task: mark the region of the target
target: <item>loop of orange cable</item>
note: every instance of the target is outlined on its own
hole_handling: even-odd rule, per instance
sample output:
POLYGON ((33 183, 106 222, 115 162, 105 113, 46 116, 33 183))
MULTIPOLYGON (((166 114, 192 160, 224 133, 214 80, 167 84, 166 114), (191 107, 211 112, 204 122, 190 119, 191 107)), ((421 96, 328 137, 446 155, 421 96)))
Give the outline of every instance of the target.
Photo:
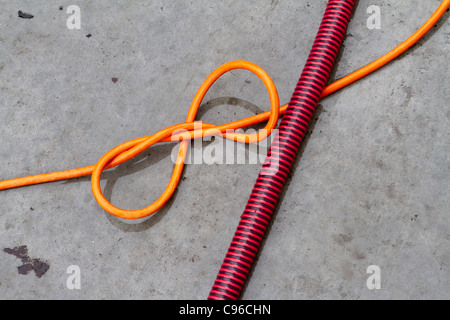
MULTIPOLYGON (((152 135, 139 138, 120 144, 108 152, 94 165, 68 170, 42 174, 0 181, 0 190, 47 182, 62 180, 84 176, 91 174, 91 184, 94 196, 102 208, 111 214, 121 218, 130 219, 136 219, 148 216, 159 210, 172 196, 181 177, 187 150, 191 139, 199 138, 214 134, 218 134, 225 138, 246 143, 258 142, 266 138, 276 126, 279 115, 283 115, 287 108, 287 104, 280 107, 276 87, 267 73, 260 67, 250 62, 244 61, 232 61, 216 69, 205 81, 196 94, 189 110, 186 122, 171 126, 152 135), (134 210, 124 210, 113 205, 103 196, 100 185, 101 172, 131 159, 157 142, 180 141, 179 151, 172 175, 167 187, 160 197, 151 205, 142 209, 134 210), (270 111, 218 126, 201 122, 201 130, 195 119, 198 109, 204 96, 213 83, 223 74, 234 69, 246 69, 257 75, 265 85, 270 97, 270 111), (258 133, 249 135, 230 131, 250 126, 267 120, 265 128, 258 133)), ((321 96, 321 99, 345 87, 382 67, 399 56, 420 40, 436 23, 450 6, 450 0, 444 0, 430 18, 411 36, 397 47, 380 58, 326 87, 321 96)))

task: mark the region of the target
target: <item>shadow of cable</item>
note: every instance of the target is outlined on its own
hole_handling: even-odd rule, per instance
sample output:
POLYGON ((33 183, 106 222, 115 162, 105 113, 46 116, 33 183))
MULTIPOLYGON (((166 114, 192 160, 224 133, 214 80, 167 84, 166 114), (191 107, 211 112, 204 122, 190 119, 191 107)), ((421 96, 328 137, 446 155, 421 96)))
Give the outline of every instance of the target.
MULTIPOLYGON (((256 105, 248 101, 241 99, 233 97, 219 97, 210 100, 200 106, 196 118, 197 121, 202 121, 202 117, 209 111, 216 107, 225 105, 236 106, 249 111, 255 115, 270 110, 269 103, 267 105, 267 109, 263 109, 256 105)), ((251 128, 257 130, 263 129, 265 127, 265 123, 259 123, 242 129, 247 129, 251 128)), ((230 112, 234 112, 231 109, 230 112)), ((233 120, 238 120, 237 118, 233 120)))
MULTIPOLYGON (((111 202, 112 195, 114 187, 120 178, 139 172, 157 164, 161 161, 166 160, 174 147, 174 143, 164 143, 164 144, 152 146, 152 147, 131 159, 113 168, 107 170, 102 173, 101 180, 106 181, 106 183, 103 189, 103 193, 106 199, 111 202)), ((105 213, 106 216, 111 223, 118 228, 126 232, 137 232, 145 230, 151 227, 161 220, 170 208, 173 202, 171 198, 163 208, 156 213, 148 217, 134 220, 129 220, 116 217, 106 212, 105 213)), ((82 181, 91 181, 91 175, 64 181, 64 184, 74 183, 82 181)), ((172 198, 176 195, 177 191, 175 191, 172 198)), ((168 173, 169 178, 171 173, 168 173)))
MULTIPOLYGON (((171 143, 160 145, 154 146, 130 160, 112 169, 107 175, 103 193, 106 199, 111 203, 114 186, 120 178, 135 173, 139 172, 158 163, 163 160, 169 160, 167 159, 175 145, 171 143)), ((148 217, 130 220, 117 217, 105 212, 108 220, 117 228, 126 232, 140 232, 152 227, 162 219, 170 209, 172 204, 178 190, 177 188, 172 196, 163 208, 148 217)), ((167 181, 168 183, 171 173, 172 172, 168 172, 167 181)), ((183 183, 181 179, 179 183, 183 183)))

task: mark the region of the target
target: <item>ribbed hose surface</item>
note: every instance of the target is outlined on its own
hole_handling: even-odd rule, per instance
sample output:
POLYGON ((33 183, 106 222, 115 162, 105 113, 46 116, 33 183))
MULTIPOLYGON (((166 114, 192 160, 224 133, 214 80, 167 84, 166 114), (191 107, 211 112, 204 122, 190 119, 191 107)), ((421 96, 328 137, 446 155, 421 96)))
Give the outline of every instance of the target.
POLYGON ((270 221, 277 202, 303 138, 313 115, 321 94, 327 82, 346 31, 354 6, 354 0, 329 0, 320 27, 311 51, 289 104, 280 124, 278 133, 268 152, 238 226, 212 288, 208 297, 211 300, 227 299, 232 300, 239 298, 270 221))

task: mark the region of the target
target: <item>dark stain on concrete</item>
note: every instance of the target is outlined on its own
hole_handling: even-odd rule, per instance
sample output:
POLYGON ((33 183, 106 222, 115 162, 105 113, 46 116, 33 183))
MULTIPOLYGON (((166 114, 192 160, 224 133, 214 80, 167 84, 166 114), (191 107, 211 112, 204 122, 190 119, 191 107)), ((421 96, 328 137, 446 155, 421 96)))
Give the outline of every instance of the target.
POLYGON ((34 16, 31 14, 23 12, 20 9, 18 12, 18 17, 22 18, 23 19, 32 19, 34 16))
POLYGON ((332 235, 333 238, 336 243, 342 246, 346 246, 345 245, 353 240, 353 236, 349 234, 341 234, 337 235, 332 235))
POLYGON ((39 259, 35 258, 30 258, 28 254, 28 249, 26 245, 16 247, 12 249, 8 248, 4 248, 3 252, 13 255, 18 258, 21 259, 22 265, 18 267, 18 273, 25 275, 33 271, 34 271, 37 277, 40 278, 47 272, 50 266, 45 262, 39 259))

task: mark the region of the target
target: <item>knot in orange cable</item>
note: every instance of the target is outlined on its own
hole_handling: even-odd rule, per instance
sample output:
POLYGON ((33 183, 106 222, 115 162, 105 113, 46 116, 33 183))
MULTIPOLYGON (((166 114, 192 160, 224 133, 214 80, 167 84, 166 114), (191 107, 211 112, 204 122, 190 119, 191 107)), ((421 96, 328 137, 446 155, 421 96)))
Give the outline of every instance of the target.
POLYGON ((253 63, 239 60, 226 63, 214 71, 203 83, 196 94, 187 115, 186 122, 171 126, 152 135, 132 140, 119 145, 108 152, 98 161, 93 170, 91 180, 92 190, 95 198, 101 207, 111 214, 121 218, 130 219, 136 219, 148 216, 159 210, 170 199, 176 188, 181 177, 190 139, 201 138, 209 135, 218 134, 225 138, 240 142, 249 143, 258 142, 268 137, 278 122, 280 105, 277 90, 269 75, 260 67, 253 63), (100 184, 101 174, 104 170, 117 165, 134 157, 154 144, 169 141, 180 141, 179 150, 173 172, 167 187, 160 197, 152 204, 144 208, 136 210, 127 210, 116 207, 105 198, 101 190, 100 184), (270 99, 270 108, 268 120, 264 129, 254 134, 235 133, 234 129, 245 127, 260 122, 256 116, 217 126, 211 124, 194 122, 199 107, 206 93, 214 82, 225 73, 235 69, 245 69, 257 75, 265 85, 268 91, 270 99))

